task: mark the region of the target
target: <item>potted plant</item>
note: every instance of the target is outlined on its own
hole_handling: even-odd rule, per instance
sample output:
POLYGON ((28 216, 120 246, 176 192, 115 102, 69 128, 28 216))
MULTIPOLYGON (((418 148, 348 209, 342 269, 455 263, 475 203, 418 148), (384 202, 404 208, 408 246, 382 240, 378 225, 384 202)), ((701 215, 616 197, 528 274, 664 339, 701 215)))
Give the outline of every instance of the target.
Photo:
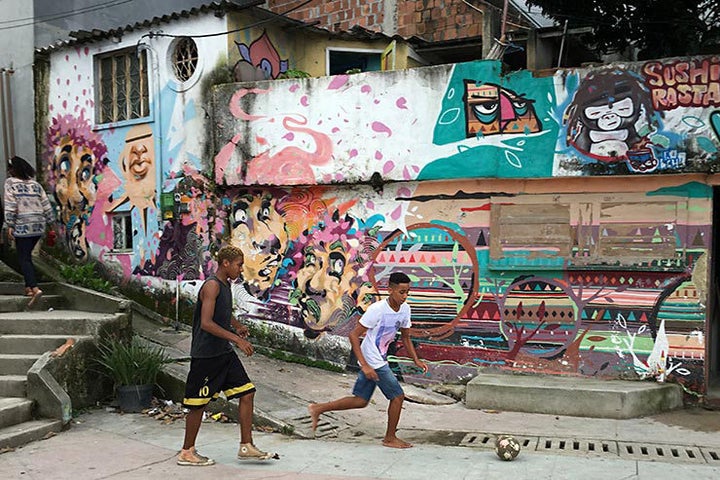
POLYGON ((98 362, 103 367, 104 373, 114 380, 116 394, 120 410, 124 412, 139 412, 151 405, 153 391, 157 377, 164 364, 169 363, 169 358, 163 347, 146 344, 139 337, 135 336, 129 341, 115 338, 108 339, 99 344, 100 355, 98 362))

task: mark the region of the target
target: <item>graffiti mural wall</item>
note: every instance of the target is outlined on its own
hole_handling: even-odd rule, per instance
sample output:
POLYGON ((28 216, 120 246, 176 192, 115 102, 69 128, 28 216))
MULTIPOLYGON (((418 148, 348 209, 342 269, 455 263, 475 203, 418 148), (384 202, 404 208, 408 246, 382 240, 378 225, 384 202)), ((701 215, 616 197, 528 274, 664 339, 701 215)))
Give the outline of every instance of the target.
MULTIPOLYGON (((720 59, 712 57, 561 71, 540 78, 527 71, 504 74, 498 62, 479 62, 378 73, 226 84, 202 91, 202 80, 220 59, 239 57, 234 74, 273 79, 296 64, 272 32, 251 30, 227 43, 216 39, 198 40, 197 73, 178 80, 167 60, 178 38, 143 38, 139 32, 122 39, 127 49, 140 43, 142 52, 125 62, 146 61, 147 95, 139 94, 139 118, 100 123, 105 107, 95 105, 102 82, 102 59, 119 47, 109 43, 52 53, 49 119, 45 140, 47 181, 58 208, 61 232, 70 253, 79 261, 97 259, 109 268, 152 289, 174 288, 176 280, 191 297, 214 266, 210 251, 226 241, 245 251, 244 273, 235 289, 237 308, 247 317, 280 325, 310 340, 326 336, 346 336, 370 303, 384 297, 388 274, 403 270, 412 280, 413 335, 420 355, 432 362, 431 381, 475 372, 480 365, 519 371, 620 378, 670 377, 698 394, 704 390, 706 312, 713 194, 704 176, 720 167, 720 59)), ((221 19, 210 16, 175 26, 178 32, 221 31, 221 19)), ((416 374, 399 346, 392 359, 404 375, 416 374)))
POLYGON ((125 278, 134 278, 152 285, 156 279, 202 279, 212 266, 208 250, 218 228, 211 223, 217 200, 209 187, 209 179, 200 173, 210 162, 203 160, 207 141, 204 131, 205 120, 199 78, 211 71, 218 59, 226 56, 225 42, 220 39, 206 39, 193 46, 196 58, 191 71, 183 64, 187 78, 177 76, 177 66, 164 60, 188 42, 181 35, 222 29, 223 21, 210 16, 170 26, 166 33, 177 31, 178 37, 148 38, 140 33, 129 34, 120 45, 110 42, 64 49, 51 54, 48 117, 49 125, 44 138, 46 179, 58 210, 59 230, 71 255, 80 262, 96 259, 125 278))
POLYGON ((485 61, 398 71, 390 74, 374 73, 263 83, 251 88, 223 87, 214 110, 219 123, 216 168, 217 180, 229 184, 315 184, 368 182, 374 174, 386 181, 436 180, 462 178, 529 178, 693 172, 714 172, 718 169, 720 137, 720 56, 607 66, 578 70, 560 70, 554 76, 536 77, 529 70, 502 74, 500 62, 485 61))
MULTIPOLYGON (((672 375, 695 391, 702 390, 705 352, 704 327, 711 188, 697 182, 678 183, 678 179, 654 178, 644 184, 653 190, 637 191, 637 187, 620 181, 612 193, 602 179, 583 183, 586 193, 574 193, 581 183, 575 180, 556 185, 554 194, 527 194, 523 182, 496 181, 490 193, 471 182, 414 182, 386 185, 381 199, 370 187, 238 188, 227 199, 231 241, 244 250, 247 261, 237 299, 249 317, 298 327, 310 339, 326 334, 346 335, 370 302, 383 297, 389 273, 403 270, 412 280, 409 302, 413 312, 413 336, 421 356, 433 362, 435 379, 471 371, 482 365, 522 371, 627 378, 672 375)), ((412 366, 399 362, 405 374, 413 374, 412 366)))

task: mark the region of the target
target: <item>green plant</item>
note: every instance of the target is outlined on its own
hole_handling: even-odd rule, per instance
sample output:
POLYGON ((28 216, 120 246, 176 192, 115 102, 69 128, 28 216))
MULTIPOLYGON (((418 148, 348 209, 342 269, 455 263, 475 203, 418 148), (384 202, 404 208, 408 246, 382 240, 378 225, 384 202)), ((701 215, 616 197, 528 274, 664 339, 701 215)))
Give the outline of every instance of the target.
POLYGON ((81 265, 64 265, 60 267, 61 275, 70 283, 106 293, 110 292, 113 284, 99 276, 96 270, 94 262, 81 265))
POLYGON ((108 339, 99 344, 100 355, 98 362, 103 368, 103 373, 113 379, 116 386, 155 384, 157 376, 162 369, 163 365, 171 361, 163 347, 150 345, 142 342, 140 338, 136 336, 129 341, 115 338, 108 339))
POLYGON ((278 79, 304 78, 310 78, 311 76, 309 73, 301 70, 292 69, 288 69, 288 70, 278 75, 278 79))

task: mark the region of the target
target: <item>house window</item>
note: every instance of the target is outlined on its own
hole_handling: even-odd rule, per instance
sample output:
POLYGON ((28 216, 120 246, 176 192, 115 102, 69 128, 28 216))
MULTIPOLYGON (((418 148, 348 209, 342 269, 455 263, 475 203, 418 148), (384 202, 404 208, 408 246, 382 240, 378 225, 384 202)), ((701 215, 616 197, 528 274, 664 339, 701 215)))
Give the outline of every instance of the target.
POLYGON ((113 234, 113 251, 128 251, 132 250, 133 244, 132 220, 129 212, 125 213, 117 213, 112 216, 113 234))
POLYGON ((172 63, 174 75, 179 82, 186 82, 191 78, 197 69, 198 61, 198 52, 197 45, 193 39, 188 37, 182 37, 175 42, 172 52, 172 63))
POLYGON ((147 55, 145 50, 139 50, 133 49, 114 52, 110 54, 96 57, 97 87, 98 123, 102 124, 142 118, 149 116, 149 96, 147 64, 147 55))
POLYGON ((381 62, 382 50, 338 50, 328 49, 327 54, 327 75, 336 75, 350 73, 360 71, 364 72, 371 71, 381 71, 381 62))

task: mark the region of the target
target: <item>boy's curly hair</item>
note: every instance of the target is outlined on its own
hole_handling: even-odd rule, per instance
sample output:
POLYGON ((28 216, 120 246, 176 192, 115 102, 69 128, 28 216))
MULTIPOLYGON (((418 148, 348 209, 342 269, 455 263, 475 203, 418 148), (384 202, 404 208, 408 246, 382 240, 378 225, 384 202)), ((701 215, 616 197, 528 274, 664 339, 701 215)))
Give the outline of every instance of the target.
POLYGON ((233 261, 239 258, 244 261, 244 256, 242 250, 235 246, 229 245, 225 245, 217 252, 216 257, 218 264, 222 264, 223 260, 233 261))

